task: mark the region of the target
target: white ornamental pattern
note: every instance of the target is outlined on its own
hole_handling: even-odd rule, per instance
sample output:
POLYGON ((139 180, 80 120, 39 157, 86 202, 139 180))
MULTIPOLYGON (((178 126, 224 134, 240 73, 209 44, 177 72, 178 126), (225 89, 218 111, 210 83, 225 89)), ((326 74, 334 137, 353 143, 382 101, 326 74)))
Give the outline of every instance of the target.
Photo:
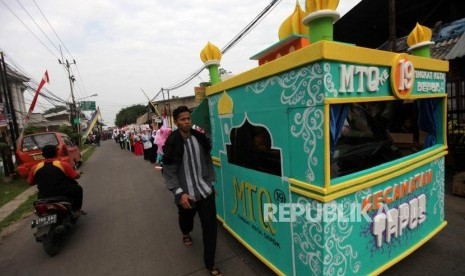
MULTIPOLYGON (((214 95, 216 96, 209 97, 208 101, 209 109, 209 114, 210 118, 214 118, 219 115, 215 114, 214 113, 215 107, 217 110, 217 105, 220 95, 214 95)), ((211 137, 216 137, 216 129, 214 121, 211 121, 210 125, 211 129, 211 137)), ((223 145, 222 145, 223 147, 225 146, 223 145)), ((221 139, 220 141, 222 141, 221 139)))
POLYGON ((330 93, 337 94, 330 70, 330 63, 324 63, 323 67, 318 63, 284 73, 284 74, 266 79, 247 86, 246 90, 250 90, 257 94, 260 94, 265 91, 271 86, 278 85, 281 89, 281 104, 290 106, 303 105, 308 107, 301 112, 295 114, 293 119, 294 123, 290 128, 291 134, 296 138, 301 137, 304 141, 304 152, 308 154, 307 167, 305 175, 308 182, 312 182, 316 179, 313 168, 317 166, 319 161, 315 154, 317 144, 316 141, 322 139, 323 135, 323 131, 324 113, 321 107, 323 105, 325 93, 330 93))
MULTIPOLYGON (((317 215, 319 207, 321 211, 321 206, 319 202, 311 199, 300 197, 296 203, 307 207, 314 211, 311 215, 310 221, 306 216, 299 216, 293 226, 293 240, 297 259, 307 266, 311 275, 344 275, 357 273, 361 267, 361 262, 357 260, 359 254, 354 250, 352 246, 347 240, 352 234, 353 230, 353 225, 346 221, 337 219, 323 223, 323 219, 317 215)), ((347 200, 342 201, 343 207, 343 217, 350 217, 350 213, 354 211, 352 207, 353 201, 347 200)), ((333 201, 325 204, 337 204, 333 201)))
POLYGON ((435 176, 433 186, 430 192, 430 196, 432 197, 436 196, 438 200, 434 203, 434 207, 433 211, 436 215, 439 211, 440 213, 440 218, 442 222, 444 219, 444 200, 445 192, 444 188, 445 184, 445 167, 444 158, 439 158, 441 159, 437 159, 432 162, 433 167, 437 167, 437 172, 438 172, 435 176))

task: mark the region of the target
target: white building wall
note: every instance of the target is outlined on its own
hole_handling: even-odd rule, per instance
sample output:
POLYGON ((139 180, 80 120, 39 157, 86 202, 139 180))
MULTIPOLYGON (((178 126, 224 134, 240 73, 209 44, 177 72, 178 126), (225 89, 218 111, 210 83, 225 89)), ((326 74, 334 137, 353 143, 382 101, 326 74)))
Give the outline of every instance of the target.
MULTIPOLYGON (((14 108, 16 119, 18 124, 18 128, 21 129, 24 127, 24 117, 22 113, 22 112, 24 108, 21 107, 21 98, 22 94, 21 89, 21 85, 18 85, 18 83, 13 83, 11 86, 11 90, 12 94, 11 95, 13 108, 14 108)), ((23 102, 24 104, 24 99, 23 102)))

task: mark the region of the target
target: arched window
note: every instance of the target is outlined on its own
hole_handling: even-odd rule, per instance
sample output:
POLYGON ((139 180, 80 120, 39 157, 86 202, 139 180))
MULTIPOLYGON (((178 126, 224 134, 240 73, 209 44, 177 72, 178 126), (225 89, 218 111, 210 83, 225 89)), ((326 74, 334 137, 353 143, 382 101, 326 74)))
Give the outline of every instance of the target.
POLYGON ((281 152, 277 149, 272 149, 271 137, 266 128, 252 125, 247 119, 242 126, 238 128, 233 128, 230 135, 231 145, 227 145, 228 162, 236 165, 255 170, 279 176, 281 176, 281 152))

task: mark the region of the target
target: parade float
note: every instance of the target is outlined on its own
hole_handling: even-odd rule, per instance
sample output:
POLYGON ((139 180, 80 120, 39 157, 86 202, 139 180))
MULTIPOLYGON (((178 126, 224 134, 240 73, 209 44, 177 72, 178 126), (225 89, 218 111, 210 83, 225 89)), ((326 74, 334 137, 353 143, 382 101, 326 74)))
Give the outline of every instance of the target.
POLYGON ((431 30, 418 24, 408 37, 409 53, 397 53, 365 48, 333 40, 333 23, 340 17, 336 9, 339 1, 324 1, 308 0, 304 11, 297 2, 294 12, 279 28, 280 41, 251 58, 258 60, 258 66, 221 82, 218 69, 221 58, 221 51, 210 42, 201 52, 201 58, 209 70, 212 85, 206 88, 206 98, 193 114, 194 123, 205 126, 213 142, 212 155, 216 172, 217 214, 224 227, 248 249, 278 275, 356 275, 379 274, 413 252, 446 226, 444 215, 444 157, 447 153, 446 132, 446 80, 448 62, 429 58, 431 30), (202 111, 208 112, 206 118, 201 118, 202 111))

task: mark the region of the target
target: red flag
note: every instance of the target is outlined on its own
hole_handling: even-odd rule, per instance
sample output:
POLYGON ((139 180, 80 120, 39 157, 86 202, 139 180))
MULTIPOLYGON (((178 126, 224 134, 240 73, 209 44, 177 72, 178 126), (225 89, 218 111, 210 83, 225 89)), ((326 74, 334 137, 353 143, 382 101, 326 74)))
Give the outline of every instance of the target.
POLYGON ((40 92, 40 91, 45 84, 45 83, 49 83, 49 78, 47 70, 46 71, 38 87, 32 102, 29 109, 28 113, 30 114, 33 110, 37 101, 38 96, 40 92))

